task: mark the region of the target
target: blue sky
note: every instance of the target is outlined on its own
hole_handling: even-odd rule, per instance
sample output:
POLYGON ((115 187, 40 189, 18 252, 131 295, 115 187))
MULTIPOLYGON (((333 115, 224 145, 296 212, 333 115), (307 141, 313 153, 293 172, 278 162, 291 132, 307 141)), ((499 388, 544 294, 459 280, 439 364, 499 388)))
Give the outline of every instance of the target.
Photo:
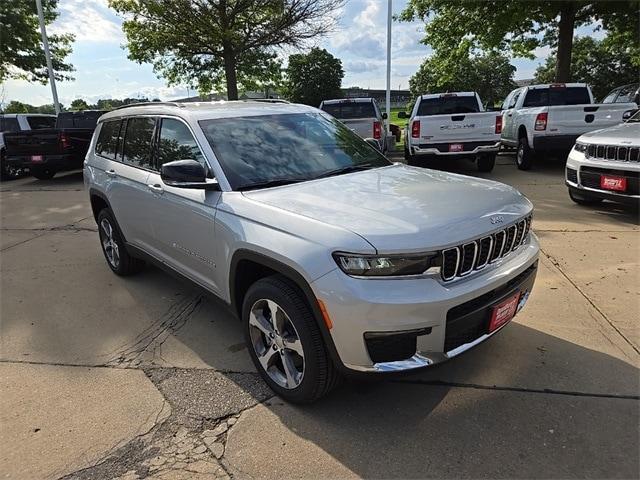
MULTIPOLYGON (((187 96, 187 86, 167 86, 163 80, 157 78, 149 64, 140 65, 127 59, 124 36, 121 30, 121 19, 108 7, 107 0, 59 0, 60 18, 49 28, 49 32, 71 32, 77 35, 70 60, 76 69, 74 81, 57 83, 61 102, 68 105, 76 97, 92 102, 100 98, 148 97, 165 100, 187 96)), ((386 0, 348 0, 342 11, 336 13, 339 19, 337 27, 333 33, 314 42, 342 60, 345 73, 343 87, 385 88, 386 0)), ((392 88, 408 88, 408 80, 431 50, 419 42, 425 25, 421 22, 407 23, 394 22, 392 32, 392 88)), ((52 102, 49 86, 11 80, 5 83, 0 93, 2 101, 18 100, 36 105, 52 102)), ((549 51, 545 47, 536 51, 536 60, 517 59, 512 62, 517 68, 516 79, 531 78, 538 64, 543 62, 549 51)), ((407 0, 393 0, 393 13, 399 13, 405 6, 407 0)), ((589 28, 578 33, 589 34, 593 30, 589 28)))

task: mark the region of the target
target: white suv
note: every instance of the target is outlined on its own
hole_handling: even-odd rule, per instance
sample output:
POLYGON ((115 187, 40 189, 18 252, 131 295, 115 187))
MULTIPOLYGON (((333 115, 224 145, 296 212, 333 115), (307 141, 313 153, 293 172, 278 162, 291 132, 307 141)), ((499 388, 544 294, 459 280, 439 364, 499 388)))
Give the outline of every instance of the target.
POLYGON ((503 327, 526 302, 537 272, 538 244, 531 228, 532 204, 515 189, 496 182, 390 163, 381 153, 334 118, 315 108, 285 103, 225 102, 218 103, 134 105, 101 116, 85 163, 84 176, 106 261, 115 274, 126 275, 140 270, 144 258, 171 268, 224 300, 242 320, 249 352, 259 372, 277 394, 295 403, 315 400, 330 390, 342 373, 410 370, 444 361, 485 340, 503 327))

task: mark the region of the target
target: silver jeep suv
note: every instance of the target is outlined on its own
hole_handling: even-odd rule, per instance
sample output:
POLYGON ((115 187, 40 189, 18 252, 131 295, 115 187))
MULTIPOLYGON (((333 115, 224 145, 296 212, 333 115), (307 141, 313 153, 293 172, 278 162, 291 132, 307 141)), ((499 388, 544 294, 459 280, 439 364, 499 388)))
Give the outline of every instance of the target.
POLYGON ((526 302, 536 277, 539 246, 531 228, 532 204, 515 189, 497 182, 391 163, 382 154, 334 118, 315 108, 287 103, 248 102, 182 104, 157 103, 120 108, 101 117, 85 162, 84 176, 107 264, 118 276, 138 272, 146 260, 168 267, 221 298, 237 313, 243 323, 249 353, 262 377, 277 394, 292 402, 310 402, 327 393, 343 374, 358 372, 380 373, 412 370, 445 361, 483 341, 501 329, 526 302))

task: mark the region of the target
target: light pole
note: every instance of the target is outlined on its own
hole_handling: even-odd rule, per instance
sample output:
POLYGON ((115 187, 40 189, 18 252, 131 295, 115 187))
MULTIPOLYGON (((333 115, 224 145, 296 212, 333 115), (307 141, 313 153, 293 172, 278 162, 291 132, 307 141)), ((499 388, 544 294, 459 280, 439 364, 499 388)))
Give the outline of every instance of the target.
POLYGON ((39 18, 40 27, 44 50, 52 93, 56 114, 60 114, 60 108, 55 81, 52 63, 46 31, 41 0, 35 0, 39 18))
POLYGON ((388 7, 387 30, 387 59, 386 82, 386 110, 387 114, 386 125, 386 135, 388 135, 390 131, 391 104, 390 95, 391 69, 391 37, 392 15, 392 0, 388 0, 388 7))

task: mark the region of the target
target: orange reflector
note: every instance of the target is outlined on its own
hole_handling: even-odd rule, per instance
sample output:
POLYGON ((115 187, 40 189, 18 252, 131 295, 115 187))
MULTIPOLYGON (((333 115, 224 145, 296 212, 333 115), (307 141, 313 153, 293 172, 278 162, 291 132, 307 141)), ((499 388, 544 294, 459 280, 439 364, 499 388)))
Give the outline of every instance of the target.
POLYGON ((329 330, 331 330, 333 326, 332 322, 330 318, 327 310, 326 307, 322 301, 323 300, 317 299, 318 304, 324 320, 325 324, 329 330))

